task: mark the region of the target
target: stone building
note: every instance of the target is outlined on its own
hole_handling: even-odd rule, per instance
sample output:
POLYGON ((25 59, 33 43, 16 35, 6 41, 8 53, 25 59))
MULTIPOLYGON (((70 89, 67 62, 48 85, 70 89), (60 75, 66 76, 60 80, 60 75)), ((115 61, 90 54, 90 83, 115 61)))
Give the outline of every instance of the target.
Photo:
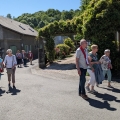
POLYGON ((10 48, 11 50, 12 48, 13 54, 15 54, 17 50, 21 50, 24 49, 27 53, 30 49, 33 53, 35 58, 37 57, 38 52, 36 48, 35 47, 35 39, 38 34, 39 33, 28 25, 21 23, 11 19, 0 16, 0 55, 1 53, 3 58, 6 54, 6 50, 10 48))

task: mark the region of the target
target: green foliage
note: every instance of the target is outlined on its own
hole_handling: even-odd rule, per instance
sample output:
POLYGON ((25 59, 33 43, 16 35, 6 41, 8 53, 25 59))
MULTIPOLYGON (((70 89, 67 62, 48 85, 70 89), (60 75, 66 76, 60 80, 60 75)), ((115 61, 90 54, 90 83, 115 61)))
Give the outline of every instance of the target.
POLYGON ((78 34, 75 35, 75 41, 79 41, 84 37, 82 35, 78 33, 78 34))
POLYGON ((54 61, 55 57, 54 43, 54 42, 53 38, 49 37, 51 38, 47 38, 46 43, 46 49, 48 53, 48 57, 47 55, 49 61, 51 62, 54 61))
POLYGON ((100 58, 102 54, 103 55, 105 49, 110 49, 111 51, 111 55, 112 63, 114 67, 113 68, 115 71, 116 67, 118 71, 120 68, 119 60, 117 52, 117 45, 115 44, 116 42, 112 40, 115 40, 115 35, 116 31, 119 31, 120 25, 120 2, 115 0, 101 0, 97 1, 95 0, 91 0, 89 4, 86 8, 81 16, 83 22, 82 31, 83 36, 87 39, 92 41, 92 43, 97 44, 99 46, 99 50, 98 54, 100 58))
POLYGON ((11 14, 7 14, 7 16, 5 17, 12 19, 12 18, 11 14))
POLYGON ((19 22, 26 24, 27 24, 27 21, 26 20, 22 20, 19 22))
MULTIPOLYGON (((116 69, 120 69, 118 63, 120 63, 118 57, 119 59, 117 52, 117 46, 115 41, 112 41, 116 39, 115 36, 116 31, 120 31, 120 2, 117 0, 88 0, 87 4, 84 3, 87 1, 83 0, 83 6, 84 8, 80 15, 80 16, 75 17, 71 20, 64 21, 56 21, 52 23, 50 23, 46 26, 39 30, 39 36, 53 36, 57 34, 66 33, 70 33, 68 34, 75 33, 73 34, 77 33, 80 34, 79 39, 80 37, 84 38, 83 37, 88 40, 91 40, 91 42, 98 45, 99 47, 99 51, 98 53, 100 58, 103 54, 105 49, 110 49, 111 51, 111 58, 113 62, 113 65, 114 66, 118 68, 116 69), (118 61, 116 62, 114 62, 114 61, 118 61)), ((67 12, 66 13, 67 17, 69 16, 69 19, 71 19, 67 12)), ((63 18, 62 19, 64 20, 65 16, 62 15, 63 18)), ((115 68, 114 69, 115 71, 115 68)))
POLYGON ((67 55, 70 53, 69 49, 70 51, 70 47, 68 45, 64 44, 59 44, 55 47, 60 49, 60 55, 64 54, 64 52, 66 56, 67 55))
POLYGON ((65 11, 63 10, 62 12, 58 10, 53 9, 49 9, 46 11, 40 11, 33 14, 31 14, 27 13, 23 14, 17 18, 14 19, 18 21, 29 25, 32 26, 32 27, 37 29, 42 28, 50 23, 57 21, 57 22, 61 20, 69 20, 73 19, 74 16, 78 16, 80 12, 80 11, 79 9, 74 11, 74 10, 71 9, 70 11, 65 11))
POLYGON ((71 51, 74 51, 75 50, 75 46, 74 43, 70 38, 66 38, 64 41, 64 45, 65 44, 69 46, 71 51))

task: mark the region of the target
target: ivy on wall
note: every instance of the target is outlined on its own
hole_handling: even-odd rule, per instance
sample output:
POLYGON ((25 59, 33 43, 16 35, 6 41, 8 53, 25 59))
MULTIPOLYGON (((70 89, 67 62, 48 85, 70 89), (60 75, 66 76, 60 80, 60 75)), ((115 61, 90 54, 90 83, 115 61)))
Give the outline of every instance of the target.
MULTIPOLYGON (((65 21, 56 21, 52 23, 49 24, 43 28, 39 30, 39 36, 43 36, 46 37, 47 40, 49 40, 50 36, 53 36, 57 34, 64 34, 69 33, 80 34, 85 38, 92 41, 94 43, 98 44, 99 48, 99 53, 100 57, 102 55, 104 50, 106 49, 110 49, 111 51, 111 57, 113 61, 115 61, 119 59, 118 56, 119 52, 118 54, 115 43, 116 38, 115 37, 116 31, 120 31, 120 1, 118 0, 91 0, 79 17, 76 17, 71 20, 65 21)), ((119 62, 114 62, 113 65, 113 66, 117 66, 114 64, 119 62)), ((120 67, 118 68, 120 71, 120 67)), ((52 51, 54 48, 53 46, 52 51)))

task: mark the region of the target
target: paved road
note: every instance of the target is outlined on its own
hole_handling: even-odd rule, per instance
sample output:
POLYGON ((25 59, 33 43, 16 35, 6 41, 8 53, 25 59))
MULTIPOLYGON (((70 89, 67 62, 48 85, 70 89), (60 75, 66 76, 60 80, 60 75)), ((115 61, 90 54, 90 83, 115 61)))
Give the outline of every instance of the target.
MULTIPOLYGON (((28 68, 21 68, 17 69, 16 76, 16 87, 17 87, 16 91, 11 90, 11 92, 8 92, 7 84, 7 80, 6 73, 2 76, 2 80, 0 82, 1 89, 0 92, 0 120, 120 120, 120 83, 116 83, 116 82, 113 83, 114 89, 109 89, 105 86, 107 85, 106 80, 100 87, 102 88, 96 88, 96 89, 99 93, 95 95, 88 93, 90 100, 86 101, 79 97, 77 93, 78 89, 78 78, 77 74, 75 75, 70 74, 67 76, 66 72, 68 72, 69 71, 65 71, 58 76, 58 73, 54 71, 50 75, 50 72, 47 72, 43 70, 37 71, 31 67, 26 67, 28 68), (31 69, 32 69, 32 73, 31 74, 31 69)), ((38 61, 33 62, 36 64, 37 62, 38 61)))

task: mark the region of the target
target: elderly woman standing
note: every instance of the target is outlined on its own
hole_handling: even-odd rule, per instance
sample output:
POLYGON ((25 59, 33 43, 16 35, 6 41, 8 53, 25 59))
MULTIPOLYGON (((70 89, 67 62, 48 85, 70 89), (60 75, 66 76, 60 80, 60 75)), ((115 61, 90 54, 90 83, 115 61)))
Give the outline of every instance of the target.
POLYGON ((100 58, 102 59, 100 59, 101 65, 103 72, 104 78, 107 73, 108 81, 108 87, 112 87, 111 84, 111 79, 112 75, 111 72, 112 66, 110 58, 110 51, 111 50, 107 49, 104 51, 104 55, 100 58))
POLYGON ((99 64, 100 62, 98 60, 97 54, 98 50, 98 46, 96 45, 92 45, 91 47, 92 51, 89 53, 88 58, 90 64, 89 64, 87 72, 89 73, 90 77, 90 79, 87 86, 86 87, 87 91, 92 92, 90 93, 95 93, 96 91, 95 92, 94 88, 96 81, 95 72, 94 72, 96 68, 96 64, 99 64), (91 84, 91 89, 89 88, 90 86, 91 84))
POLYGON ((16 58, 16 56, 12 54, 12 50, 10 49, 7 50, 7 55, 5 56, 4 63, 5 67, 6 66, 8 77, 8 84, 9 88, 11 85, 10 80, 11 82, 11 75, 12 77, 13 88, 15 88, 15 72, 17 63, 16 58))
POLYGON ((18 68, 21 67, 22 61, 22 55, 19 50, 18 50, 16 54, 17 62, 18 68))
POLYGON ((22 55, 23 63, 24 67, 26 67, 27 61, 28 57, 27 59, 27 54, 24 49, 23 51, 22 49, 22 55))

